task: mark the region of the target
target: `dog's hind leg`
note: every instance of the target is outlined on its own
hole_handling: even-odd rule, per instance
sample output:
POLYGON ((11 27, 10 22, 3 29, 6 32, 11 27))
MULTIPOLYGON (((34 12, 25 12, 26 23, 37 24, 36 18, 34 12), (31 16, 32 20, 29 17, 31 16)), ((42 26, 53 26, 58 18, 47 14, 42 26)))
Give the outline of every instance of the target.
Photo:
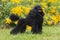
POLYGON ((26 28, 26 23, 25 19, 20 19, 18 22, 17 26, 11 31, 11 34, 17 34, 19 31, 21 33, 25 32, 26 28))

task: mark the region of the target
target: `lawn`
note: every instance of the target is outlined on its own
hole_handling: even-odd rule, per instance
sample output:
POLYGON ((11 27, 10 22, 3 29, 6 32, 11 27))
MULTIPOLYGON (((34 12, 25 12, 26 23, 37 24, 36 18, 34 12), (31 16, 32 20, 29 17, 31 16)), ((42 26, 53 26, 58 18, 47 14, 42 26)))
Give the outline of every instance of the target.
POLYGON ((56 25, 58 26, 48 26, 50 27, 46 26, 43 26, 43 30, 42 34, 33 34, 29 31, 24 32, 26 33, 20 34, 20 33, 16 35, 11 35, 10 33, 11 29, 2 29, 4 30, 0 29, 0 40, 60 40, 60 25, 56 25))

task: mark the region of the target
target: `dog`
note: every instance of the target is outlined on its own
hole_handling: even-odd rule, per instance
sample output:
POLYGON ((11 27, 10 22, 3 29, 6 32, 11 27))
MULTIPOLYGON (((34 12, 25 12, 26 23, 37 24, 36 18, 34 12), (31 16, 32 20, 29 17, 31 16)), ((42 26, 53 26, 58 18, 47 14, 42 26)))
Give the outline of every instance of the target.
MULTIPOLYGON (((24 33, 26 29, 26 25, 28 25, 32 27, 31 33, 32 32, 34 34, 38 34, 42 33, 42 27, 44 18, 42 17, 44 17, 44 13, 41 7, 42 6, 37 5, 31 10, 30 11, 26 18, 21 18, 18 20, 18 24, 17 25, 10 33, 11 34, 16 34, 20 32, 20 33, 24 33)), ((11 15, 10 17, 11 21, 13 18, 15 22, 15 20, 11 15)), ((17 17, 16 17, 17 19, 19 18, 17 17)))

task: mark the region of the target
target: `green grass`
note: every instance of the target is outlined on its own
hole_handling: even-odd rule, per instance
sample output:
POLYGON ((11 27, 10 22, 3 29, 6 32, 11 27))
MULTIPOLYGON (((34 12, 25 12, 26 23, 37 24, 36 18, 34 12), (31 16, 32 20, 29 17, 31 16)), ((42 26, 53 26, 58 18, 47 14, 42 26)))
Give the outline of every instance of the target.
POLYGON ((11 35, 10 33, 11 29, 2 29, 4 30, 0 29, 0 40, 60 40, 60 25, 56 25, 58 26, 48 26, 50 27, 46 26, 43 26, 43 33, 41 34, 33 34, 29 31, 24 32, 26 33, 20 34, 20 33, 16 35, 11 35))

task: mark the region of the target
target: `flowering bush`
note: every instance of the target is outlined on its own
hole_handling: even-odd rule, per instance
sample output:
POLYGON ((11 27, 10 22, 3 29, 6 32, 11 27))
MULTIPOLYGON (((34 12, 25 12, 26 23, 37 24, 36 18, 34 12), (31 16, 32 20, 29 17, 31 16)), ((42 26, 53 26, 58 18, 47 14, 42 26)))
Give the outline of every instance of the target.
MULTIPOLYGON (((1 4, 4 10, 2 11, 5 12, 5 16, 4 16, 6 20, 6 23, 9 24, 12 22, 10 19, 6 19, 9 18, 9 15, 12 14, 18 15, 20 17, 25 18, 28 14, 31 9, 36 5, 38 4, 39 5, 42 7, 43 11, 45 14, 44 19, 44 23, 42 24, 47 25, 51 26, 49 25, 55 25, 59 24, 60 20, 60 6, 58 0, 1 0, 2 4, 1 4)), ((13 23, 17 24, 17 22, 15 22, 13 23)), ((2 13, 1 11, 0 16, 2 13)))

